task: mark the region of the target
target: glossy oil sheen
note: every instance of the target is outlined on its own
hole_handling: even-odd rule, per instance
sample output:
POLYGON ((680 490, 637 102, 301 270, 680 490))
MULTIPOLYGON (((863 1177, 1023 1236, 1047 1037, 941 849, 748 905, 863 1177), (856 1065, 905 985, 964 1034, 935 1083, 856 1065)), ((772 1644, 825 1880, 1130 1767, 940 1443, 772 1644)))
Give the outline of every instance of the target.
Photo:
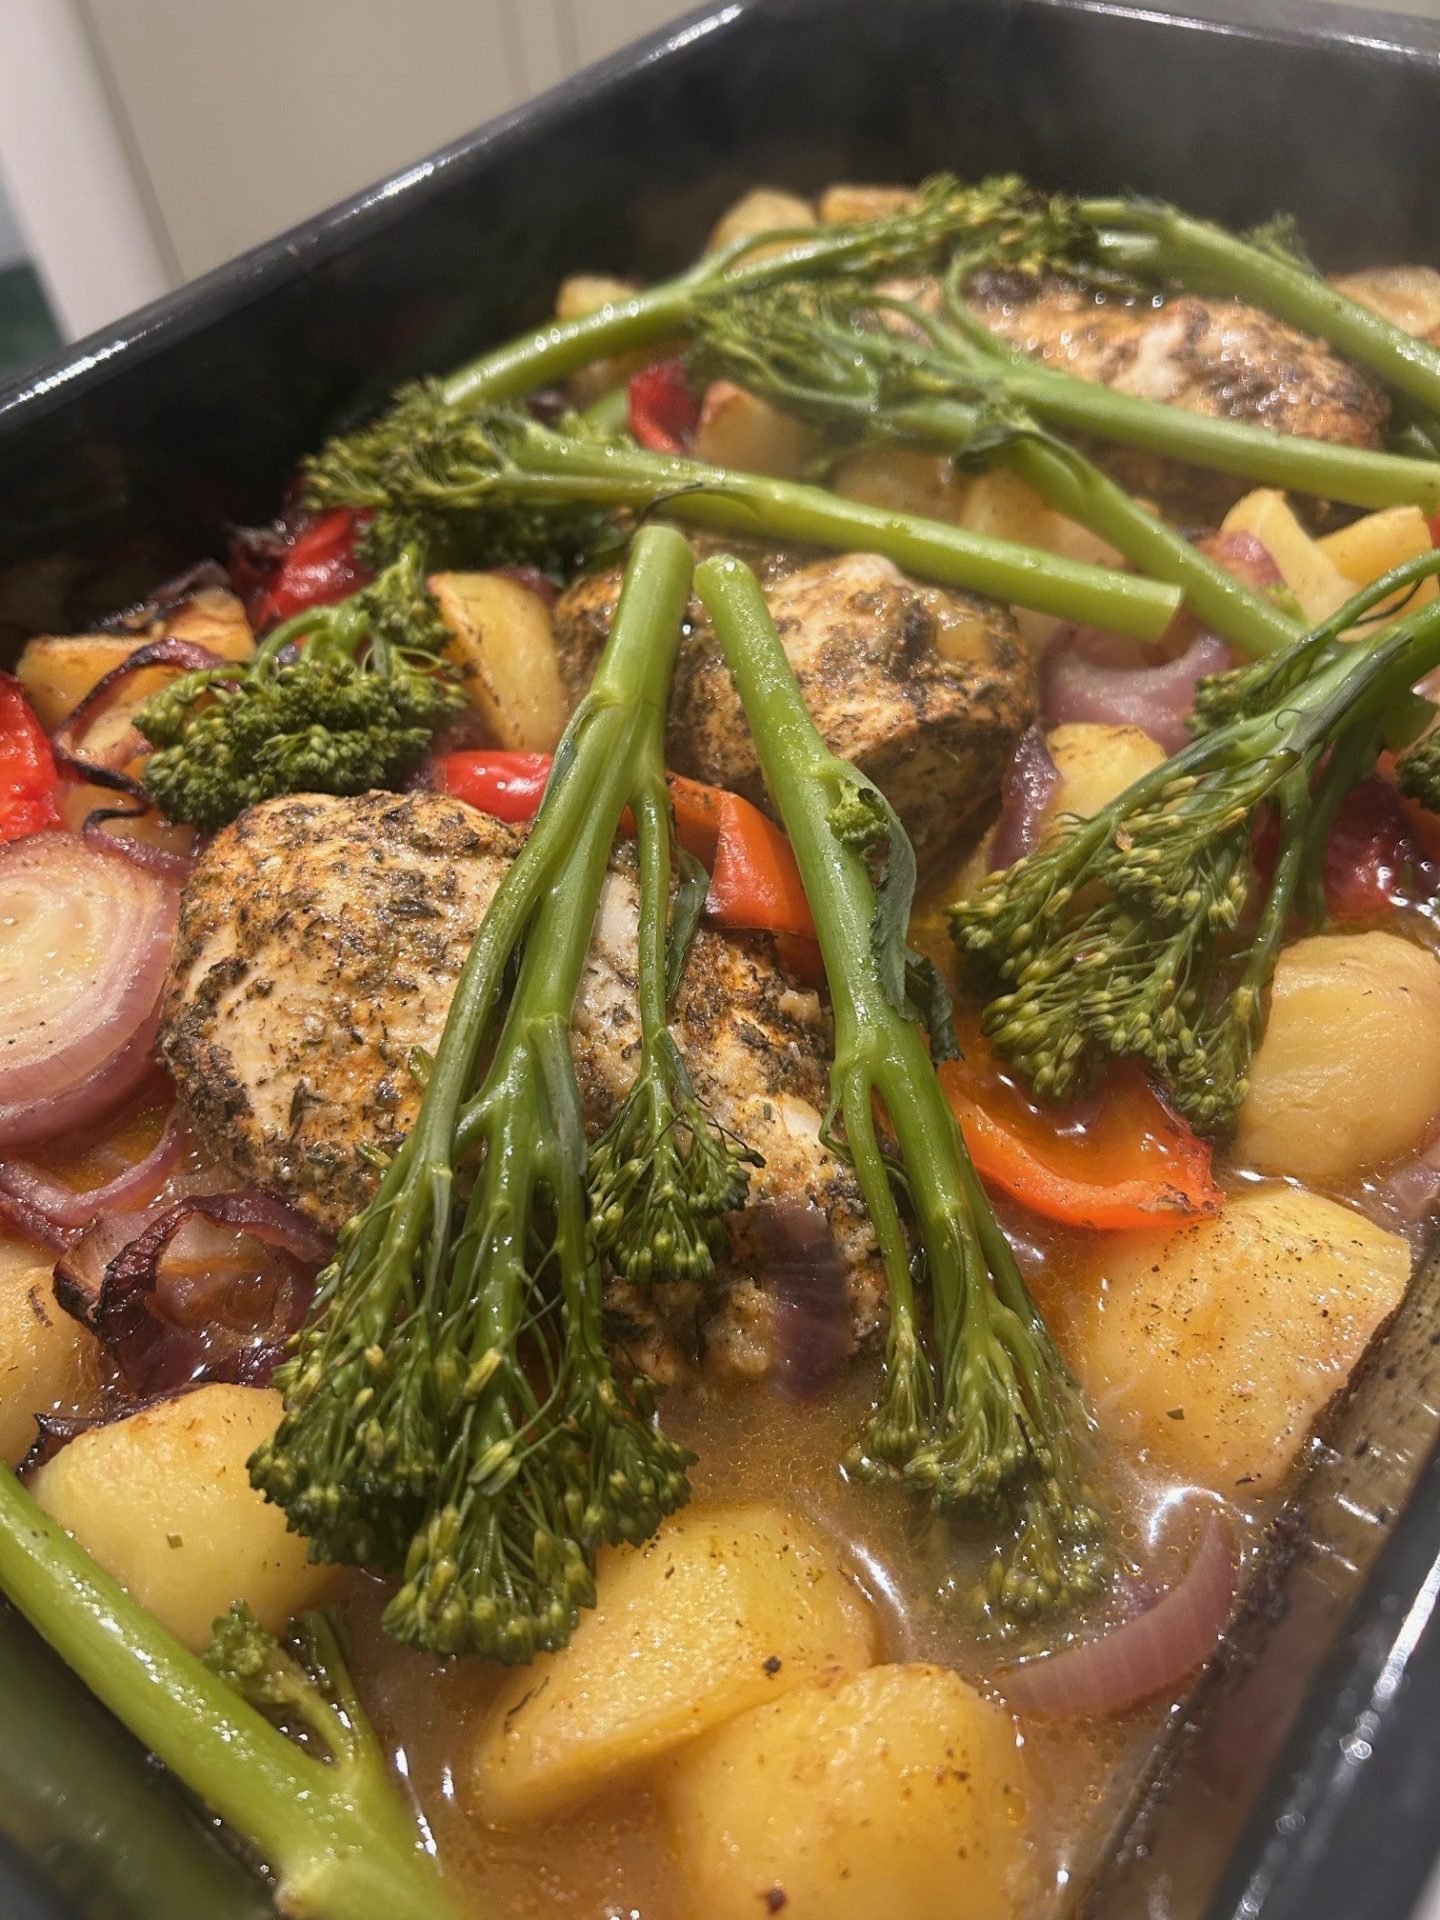
MULTIPOLYGON (((1288 207, 1327 266, 1440 253, 1440 27, 1330 8, 1196 0, 1213 19, 1164 20, 1145 7, 1080 0, 760 0, 703 15, 95 340, 0 396, 0 637, 71 626, 125 602, 202 553, 223 551, 226 523, 269 517, 300 451, 407 375, 444 368, 545 313, 557 279, 581 267, 655 276, 683 262, 723 206, 755 179, 809 189, 837 178, 909 180, 942 165, 970 174, 1016 167, 1047 185, 1161 192, 1239 225, 1288 207)), ((1197 1914, 1307 1677, 1335 1641, 1337 1624, 1434 1440, 1433 1324, 1417 1296, 1304 1488, 1305 1514, 1272 1544, 1232 1654, 1231 1679, 1171 1718, 1161 1759, 1106 1816, 1120 1868, 1093 1893, 1103 1915, 1197 1914), (1245 1680, 1246 1655, 1265 1645, 1269 1658, 1245 1680)), ((1440 1655, 1427 1623, 1440 1563, 1440 1490, 1433 1471, 1393 1534, 1224 1880, 1213 1912, 1313 1920, 1403 1915, 1431 1860, 1440 1773, 1433 1733, 1440 1655)), ((8 1620, 12 1671, 44 1675, 25 1716, 0 1667, 0 1744, 17 1783, 0 1800, 0 1832, 37 1856, 77 1916, 247 1915, 256 1911, 253 1889, 141 1768, 138 1755, 8 1620), (105 1767, 137 1785, 120 1820, 106 1815, 105 1767)), ((33 1875, 9 1877, 0 1855, 0 1915, 40 1913, 33 1875)))

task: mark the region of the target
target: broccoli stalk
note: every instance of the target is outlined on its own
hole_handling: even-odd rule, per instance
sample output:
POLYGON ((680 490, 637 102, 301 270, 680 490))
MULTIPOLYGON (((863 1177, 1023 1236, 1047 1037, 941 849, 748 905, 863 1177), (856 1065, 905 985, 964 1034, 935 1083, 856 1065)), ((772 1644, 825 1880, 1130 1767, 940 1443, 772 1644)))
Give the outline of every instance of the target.
POLYGON ((457 1913, 410 1814, 387 1778, 383 1755, 359 1705, 327 1625, 315 1618, 300 1627, 298 1641, 316 1661, 313 1675, 242 1613, 222 1622, 213 1665, 194 1656, 90 1558, 0 1464, 0 1588, 101 1701, 261 1858, 275 1879, 277 1901, 283 1913, 321 1920, 390 1920, 414 1913, 445 1920, 457 1913), (273 1707, 310 1737, 303 1750, 266 1717, 273 1707))
POLYGON ((734 532, 837 548, 873 550, 922 575, 1038 610, 1152 641, 1164 631, 1180 599, 1172 586, 1038 552, 943 523, 872 508, 808 485, 722 469, 593 437, 576 423, 563 430, 547 428, 525 414, 448 406, 437 386, 412 386, 379 421, 331 444, 308 465, 308 495, 315 506, 364 506, 403 516, 442 547, 462 537, 467 522, 494 516, 507 525, 514 559, 527 543, 553 549, 560 530, 595 510, 663 511, 672 518, 734 532))
POLYGON ((825 424, 841 423, 869 436, 919 442, 948 451, 966 465, 999 464, 1017 475, 1060 512, 1103 537, 1146 573, 1179 587, 1193 613, 1235 647, 1248 654, 1264 654, 1297 639, 1300 629, 1273 601, 1255 593, 1136 501, 1088 459, 1044 429, 1010 396, 1005 362, 979 356, 965 338, 913 305, 852 288, 823 293, 787 288, 768 294, 718 299, 704 306, 697 317, 698 360, 704 371, 722 373, 795 414, 825 424), (875 324, 877 312, 899 312, 923 337, 917 341, 875 324))
POLYGON ((1237 296, 1326 341, 1358 365, 1368 368, 1430 422, 1440 417, 1440 349, 1363 306, 1329 284, 1308 262, 1292 228, 1281 220, 1250 236, 1238 236, 1160 200, 1135 197, 1079 200, 1074 209, 1079 249, 1107 271, 1136 279, 1237 296))
POLYGON ((829 751, 811 721, 753 574, 733 558, 703 562, 695 577, 742 700, 769 790, 786 825, 813 911, 833 1004, 835 1036, 824 1136, 854 1167, 884 1262, 890 1306, 885 1378, 876 1404, 846 1463, 865 1477, 896 1478, 940 1509, 970 1514, 998 1534, 984 1597, 998 1619, 1027 1617, 1099 1590, 1107 1568, 1101 1516, 1084 1478, 1081 1455, 1087 1420, 974 1172, 917 1020, 922 996, 930 1002, 934 1050, 953 1045, 942 995, 922 980, 904 942, 915 870, 909 843, 884 798, 855 768, 829 751), (923 1332, 899 1195, 905 1196, 916 1226, 932 1307, 934 1360, 923 1332))
POLYGON ((1088 819, 1076 819, 1040 848, 990 878, 950 912, 951 934, 988 1000, 982 1023, 991 1040, 1043 1096, 1062 1098, 1084 1084, 1111 1056, 1133 1054, 1147 1062, 1197 1129, 1211 1134, 1229 1130, 1247 1093, 1250 1060, 1262 1027, 1264 994, 1292 913, 1317 922, 1324 911, 1320 861, 1344 793, 1368 773, 1410 709, 1409 688, 1440 661, 1440 602, 1397 622, 1369 642, 1342 644, 1337 636, 1394 587, 1406 567, 1360 595, 1290 651, 1243 670, 1210 704, 1219 723, 1088 819), (1276 827, 1276 853, 1268 879, 1255 866, 1255 826, 1269 821, 1276 827))
POLYGON ((874 219, 757 233, 707 255, 679 275, 577 319, 551 322, 481 356, 444 379, 440 391, 445 402, 459 407, 494 405, 561 381, 593 361, 671 340, 688 330, 697 302, 721 287, 762 288, 796 278, 813 279, 840 274, 865 278, 923 269, 941 263, 955 246, 973 246, 982 236, 991 258, 1026 267, 1069 241, 1069 215, 1056 202, 1061 228, 1013 218, 1009 180, 964 186, 947 174, 927 180, 904 206, 874 219))
POLYGON ((424 760, 435 735, 464 705, 463 692, 445 675, 439 656, 447 635, 426 594, 418 550, 404 547, 370 584, 336 605, 306 609, 270 632, 250 659, 182 674, 151 696, 135 716, 138 729, 157 749, 144 761, 143 782, 165 816, 213 832, 250 805, 278 794, 306 790, 350 795, 395 782, 424 760))
MULTIPOLYGON (((571 1016, 613 843, 627 805, 641 809, 642 967, 664 941, 668 841, 655 817, 665 705, 690 579, 690 552, 679 534, 654 527, 637 536, 610 637, 590 688, 559 745, 541 813, 486 913, 461 972, 414 1127, 385 1170, 372 1203, 347 1227, 294 1355, 276 1375, 287 1401, 277 1433, 250 1461, 252 1479, 312 1541, 317 1556, 402 1571, 404 1579, 385 1616, 391 1633, 437 1652, 473 1651, 516 1663, 568 1639, 580 1607, 593 1601, 593 1558, 602 1543, 643 1538, 687 1496, 685 1453, 657 1431, 644 1382, 626 1398, 600 1341, 600 1259, 587 1222, 588 1158, 569 1044, 571 1016), (474 1082, 510 977, 510 1000, 477 1088, 474 1082)), ((744 1196, 742 1155, 700 1152, 673 1157, 635 1126, 631 1151, 671 1170, 665 1215, 639 1181, 630 1200, 651 1225, 650 1269, 668 1274, 675 1248, 660 1239, 669 1218, 678 1244, 703 1241, 711 1214, 744 1196)), ((696 1137, 712 1131, 694 1099, 667 1107, 649 1085, 662 1050, 650 1029, 635 1103, 696 1137)), ((623 1219, 613 1227, 616 1244, 631 1241, 623 1219)))

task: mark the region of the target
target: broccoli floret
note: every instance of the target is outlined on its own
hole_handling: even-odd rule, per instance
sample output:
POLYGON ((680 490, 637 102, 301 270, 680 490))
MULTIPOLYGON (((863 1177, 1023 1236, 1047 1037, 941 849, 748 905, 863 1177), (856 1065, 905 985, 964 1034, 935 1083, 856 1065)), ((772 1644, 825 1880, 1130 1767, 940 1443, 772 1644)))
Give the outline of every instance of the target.
POLYGON ((1077 820, 950 910, 951 934, 985 996, 984 1031, 1042 1096, 1063 1098, 1083 1086, 1116 1054, 1145 1060, 1198 1131, 1228 1132, 1247 1093, 1250 1060, 1262 1026, 1264 997, 1291 914, 1316 921, 1324 910, 1319 868, 1334 815, 1346 791, 1371 770, 1415 681, 1440 659, 1440 612, 1430 608, 1390 627, 1371 642, 1340 643, 1336 637, 1375 596, 1372 587, 1287 653, 1211 683, 1205 705, 1211 729, 1087 820, 1077 820), (1256 867, 1256 828, 1268 822, 1276 829, 1273 865, 1256 867))
POLYGON ((358 793, 396 783, 423 761, 437 734, 464 705, 464 697, 437 657, 446 636, 421 581, 418 555, 408 549, 368 586, 336 606, 306 610, 267 637, 250 661, 184 674, 151 696, 137 715, 136 726, 156 749, 144 763, 145 786, 166 817, 212 832, 261 800, 291 792, 358 793))
POLYGON ((1440 814, 1440 732, 1432 731, 1427 733, 1401 756, 1397 764, 1397 783, 1402 793, 1416 801, 1428 811, 1440 814))
POLYGON ((994 1542, 994 1562, 979 1600, 1001 1626, 1096 1593, 1114 1563, 1107 1530, 1082 1464, 1088 1422, 981 1187, 937 1078, 919 1015, 903 938, 914 881, 913 852, 891 810, 855 769, 832 753, 813 726, 754 576, 732 559, 697 568, 696 585, 725 651, 772 795, 790 833, 820 939, 834 1011, 834 1054, 823 1136, 853 1165, 884 1261, 890 1312, 884 1379, 875 1406, 844 1462, 861 1477, 897 1481, 939 1510, 984 1525, 994 1542), (917 1276, 928 1282, 932 1330, 926 1339, 916 1287, 917 1276), (913 1218, 920 1249, 913 1257, 902 1220, 902 1204, 913 1218))
POLYGON ((646 1383, 622 1386, 601 1339, 602 1247, 632 1272, 657 1279, 704 1269, 717 1214, 743 1197, 747 1154, 717 1130, 689 1086, 667 1027, 667 917, 672 861, 662 742, 666 698, 690 581, 690 552, 678 534, 655 527, 638 535, 606 651, 559 749, 542 811, 485 916, 462 971, 413 1130, 386 1166, 373 1202, 346 1230, 293 1357, 276 1375, 286 1403, 278 1430, 250 1461, 251 1477, 325 1558, 378 1565, 402 1576, 384 1622, 395 1637, 442 1654, 467 1651, 514 1663, 563 1644, 594 1595, 594 1557, 603 1544, 642 1540, 688 1496, 688 1453, 660 1432, 646 1383), (569 1042, 571 1018, 612 848, 627 806, 639 821, 641 1073, 607 1144, 588 1152, 569 1042))

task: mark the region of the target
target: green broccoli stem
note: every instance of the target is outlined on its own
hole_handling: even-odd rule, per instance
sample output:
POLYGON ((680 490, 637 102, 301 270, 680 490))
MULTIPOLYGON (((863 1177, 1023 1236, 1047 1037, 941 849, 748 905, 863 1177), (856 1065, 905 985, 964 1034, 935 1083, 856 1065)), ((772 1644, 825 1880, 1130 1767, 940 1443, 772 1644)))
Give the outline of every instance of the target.
POLYGON ((896 1475, 937 1505, 1018 1518, 1012 1561, 999 1552, 990 1595, 1003 1614, 1024 1615, 1096 1589, 1101 1578, 1097 1515, 1082 1487, 1070 1421, 1083 1422, 1064 1371, 976 1176, 921 1031, 888 991, 878 945, 877 895, 863 853, 837 829, 838 810, 871 788, 825 745, 810 717, 754 575, 731 557, 698 566, 695 585, 716 629, 749 723, 767 786, 786 827, 813 911, 833 1008, 834 1051, 825 1134, 854 1168, 883 1257, 890 1305, 885 1382, 869 1423, 846 1459, 862 1475, 896 1475), (920 1233, 940 1359, 938 1377, 925 1352, 905 1232, 894 1193, 900 1180, 920 1233), (900 1170, 878 1131, 876 1102, 898 1147, 900 1170))
POLYGON ((1440 508, 1440 462, 1281 433, 1239 421, 1206 415, 1088 381, 1058 368, 1042 366, 992 333, 965 306, 953 281, 947 286, 946 313, 958 336, 968 343, 974 357, 961 356, 972 377, 978 365, 1002 368, 1004 393, 1046 425, 1116 443, 1256 483, 1369 509, 1418 504, 1428 512, 1440 508))
POLYGON ((446 404, 469 408, 511 400, 563 380, 591 362, 674 340, 685 332, 698 302, 718 289, 760 289, 795 279, 850 275, 870 276, 930 264, 970 231, 990 231, 1007 210, 1002 182, 965 187, 946 175, 925 182, 909 203, 877 218, 753 234, 703 257, 684 272, 575 319, 545 323, 484 354, 451 374, 441 385, 446 404))
POLYGON ((1166 203, 1118 198, 1082 199, 1077 209, 1095 228, 1094 244, 1101 262, 1123 274, 1237 296, 1324 340, 1418 406, 1427 417, 1440 416, 1440 350, 1348 297, 1298 260, 1291 260, 1166 203))
POLYGON ((1058 511, 1107 540, 1144 573, 1178 587, 1193 613, 1246 654, 1263 654, 1297 639, 1300 629, 1272 601, 1252 591, 1117 485, 1096 464, 1007 406, 1006 370, 998 361, 971 366, 975 357, 963 338, 906 301, 882 301, 882 310, 899 312, 928 338, 918 342, 865 323, 873 296, 851 291, 848 303, 816 301, 809 289, 762 299, 712 301, 699 315, 699 358, 706 371, 720 370, 775 404, 823 424, 851 424, 867 435, 919 442, 951 453, 967 465, 994 464, 1014 472, 1058 511))
POLYGON ((637 541, 609 646, 557 752, 543 807, 521 853, 502 879, 460 972, 414 1126, 385 1169, 371 1204, 346 1228, 336 1260, 321 1278, 312 1315, 278 1378, 287 1408, 276 1434, 251 1460, 251 1476, 325 1558, 389 1566, 401 1558, 442 1460, 432 1426, 422 1411, 431 1394, 433 1328, 425 1310, 441 1291, 448 1260, 459 1118, 502 995, 511 959, 543 898, 565 883, 573 849, 596 814, 617 821, 628 796, 627 765, 638 713, 663 707, 689 576, 690 552, 679 535, 656 528, 637 541))
POLYGON ((100 1700, 263 1860, 275 1877, 282 1911, 321 1920, 393 1920, 404 1913, 444 1919, 458 1912, 423 1847, 415 1823, 391 1786, 373 1737, 361 1737, 342 1761, 329 1765, 298 1747, 177 1641, 40 1508, 9 1470, 0 1465, 0 1588, 100 1700))
POLYGON ((560 504, 663 512, 670 518, 732 532, 839 549, 877 551, 911 572, 1020 605, 1150 642, 1163 634, 1181 599, 1174 586, 1049 555, 942 523, 874 508, 804 484, 709 466, 700 461, 565 435, 524 419, 479 415, 472 426, 499 446, 479 471, 434 471, 435 461, 411 476, 383 462, 374 473, 318 467, 312 486, 328 502, 454 514, 501 505, 550 509, 560 504))

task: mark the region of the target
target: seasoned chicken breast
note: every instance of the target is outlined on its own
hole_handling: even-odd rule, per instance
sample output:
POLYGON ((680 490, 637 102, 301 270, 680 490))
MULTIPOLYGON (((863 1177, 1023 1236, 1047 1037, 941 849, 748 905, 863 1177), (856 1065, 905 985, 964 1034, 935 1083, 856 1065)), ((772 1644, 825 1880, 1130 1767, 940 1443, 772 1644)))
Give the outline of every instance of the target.
MULTIPOLYGON (((990 601, 913 581, 882 556, 854 552, 791 566, 774 561, 760 573, 765 596, 812 716, 829 744, 870 776, 894 805, 919 849, 949 837, 978 807, 993 799, 1011 749, 1035 713, 1034 669, 1007 610, 990 601)), ((767 803, 755 749, 716 639, 698 602, 692 603, 672 692, 667 752, 675 769, 767 803)), ((584 692, 608 633, 622 577, 618 568, 580 580, 561 596, 554 615, 563 677, 573 702, 584 692)))
MULTIPOLYGON (((415 1048, 434 1050, 472 935, 521 840, 520 832, 445 796, 375 793, 356 798, 289 796, 253 808, 213 839, 184 888, 176 952, 166 991, 161 1046, 186 1110, 208 1145, 244 1180, 280 1194, 333 1231, 365 1200, 376 1179, 366 1149, 394 1150, 414 1121, 420 1091, 408 1064, 415 1048)), ((818 1140, 826 1087, 827 1035, 818 996, 789 982, 762 939, 734 940, 700 931, 676 1012, 676 1035, 699 1092, 716 1119, 765 1158, 752 1180, 750 1208, 733 1222, 736 1249, 752 1244, 755 1206, 784 1201, 817 1207, 827 1215, 845 1267, 850 1339, 857 1346, 874 1336, 883 1315, 883 1279, 869 1222, 850 1171, 818 1140)), ((703 1356, 714 1371, 758 1375, 770 1367, 777 1323, 759 1271, 740 1252, 704 1285, 611 1290, 611 1326, 617 1340, 645 1370, 671 1379, 703 1356)), ((634 1001, 637 891, 623 861, 608 879, 573 1026, 573 1052, 589 1128, 599 1132, 634 1079, 640 1038, 634 1001)))
MULTIPOLYGON (((1380 447, 1388 423, 1389 403, 1383 388, 1324 344, 1240 300, 1183 295, 1131 297, 1096 291, 1060 276, 997 272, 977 275, 966 288, 969 306, 988 327, 1024 353, 1087 380, 1196 412, 1266 426, 1280 432, 1369 448, 1380 447)), ((1180 512, 1210 518, 1244 490, 1244 483, 1187 469, 1138 453, 1107 449, 1107 462, 1133 489, 1153 496, 1180 512)))

